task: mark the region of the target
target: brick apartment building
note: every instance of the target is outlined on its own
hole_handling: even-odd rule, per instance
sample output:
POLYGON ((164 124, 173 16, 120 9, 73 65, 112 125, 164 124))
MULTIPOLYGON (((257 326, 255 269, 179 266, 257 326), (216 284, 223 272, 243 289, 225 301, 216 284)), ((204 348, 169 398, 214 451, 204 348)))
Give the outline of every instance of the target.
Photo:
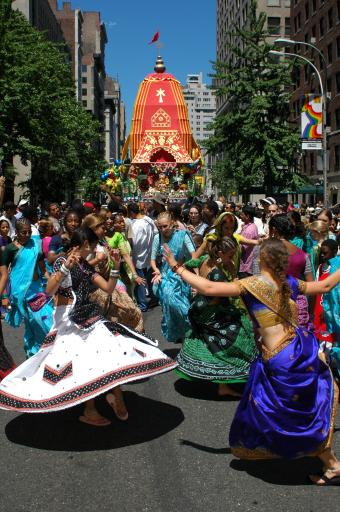
MULTIPOLYGON (((321 76, 326 88, 328 97, 327 114, 328 154, 328 183, 327 192, 329 204, 337 204, 340 200, 340 1, 332 0, 293 0, 291 7, 291 24, 292 30, 291 39, 314 44, 323 53, 326 63, 325 67, 321 58, 311 49, 302 45, 290 46, 288 50, 305 56, 312 61, 321 72, 321 76)), ((310 193, 303 194, 301 200, 313 203, 317 199, 322 199, 323 186, 321 153, 317 151, 304 151, 302 157, 302 165, 303 171, 308 177, 313 185, 309 187, 310 193)), ((295 85, 291 102, 294 117, 298 122, 301 109, 301 98, 304 94, 320 92, 318 81, 310 65, 306 64, 295 68, 294 77, 295 85)))

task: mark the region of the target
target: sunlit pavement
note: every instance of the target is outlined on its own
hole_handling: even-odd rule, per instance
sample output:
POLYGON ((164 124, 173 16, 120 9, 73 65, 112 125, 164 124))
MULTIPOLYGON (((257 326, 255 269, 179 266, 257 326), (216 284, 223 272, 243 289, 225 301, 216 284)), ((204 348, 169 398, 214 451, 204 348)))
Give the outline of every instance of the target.
MULTIPOLYGON (((321 469, 316 458, 289 462, 242 462, 233 458, 228 448, 228 430, 238 402, 217 399, 215 385, 190 384, 178 379, 175 373, 170 373, 124 388, 130 416, 127 423, 118 422, 101 398, 97 401, 102 412, 113 420, 110 427, 96 428, 78 422, 81 406, 60 413, 33 415, 0 411, 1 482, 0 493, 0 512, 49 512, 72 511, 132 512, 269 511, 319 512, 325 510, 338 510, 339 494, 336 488, 319 489, 307 483, 307 474, 321 469)), ((147 332, 161 340, 161 347, 174 357, 180 346, 165 343, 159 332, 161 312, 158 306, 144 315, 147 332)), ((4 325, 4 336, 7 345, 18 362, 23 360, 22 329, 14 330, 4 325)), ((340 435, 335 432, 335 447, 340 452, 340 435)))

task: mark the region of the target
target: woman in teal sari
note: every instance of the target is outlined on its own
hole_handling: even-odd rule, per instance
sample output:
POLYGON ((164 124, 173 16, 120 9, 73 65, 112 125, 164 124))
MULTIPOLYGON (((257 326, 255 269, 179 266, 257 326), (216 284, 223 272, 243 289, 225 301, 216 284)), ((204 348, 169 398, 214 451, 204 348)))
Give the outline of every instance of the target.
POLYGON ((13 327, 19 327, 24 319, 25 330, 24 337, 24 347, 27 357, 34 355, 39 349, 52 324, 52 318, 53 306, 52 299, 45 294, 46 277, 48 277, 46 273, 40 239, 31 236, 31 222, 24 218, 16 222, 17 239, 6 246, 0 257, 0 273, 6 275, 10 285, 10 302, 8 302, 8 311, 6 315, 6 321, 13 327))
POLYGON ((190 286, 183 282, 176 273, 173 272, 166 261, 162 260, 163 244, 167 243, 171 250, 178 260, 184 263, 192 258, 195 248, 189 231, 175 229, 175 225, 171 215, 167 212, 162 212, 157 219, 157 223, 160 233, 155 236, 152 249, 151 261, 151 265, 153 272, 153 291, 155 296, 159 298, 163 314, 161 326, 163 336, 170 342, 178 342, 183 340, 187 331, 190 329, 190 323, 188 317, 188 312, 190 305, 190 286))

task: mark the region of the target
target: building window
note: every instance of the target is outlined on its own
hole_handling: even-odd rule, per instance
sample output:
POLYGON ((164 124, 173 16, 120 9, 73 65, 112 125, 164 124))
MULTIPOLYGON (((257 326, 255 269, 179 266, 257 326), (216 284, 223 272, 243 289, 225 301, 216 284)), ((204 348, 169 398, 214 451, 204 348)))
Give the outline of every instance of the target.
POLYGON ((312 27, 312 38, 314 38, 315 40, 316 36, 316 25, 315 25, 313 26, 312 27))
POLYGON ((316 11, 316 0, 312 0, 312 12, 315 13, 316 11))
MULTIPOLYGON (((301 15, 299 12, 298 14, 294 19, 294 24, 295 32, 299 31, 301 28, 301 15)), ((269 21, 269 18, 268 19, 269 21)))
POLYGON ((313 153, 311 150, 310 159, 310 175, 314 175, 315 170, 314 161, 314 155, 311 153, 313 153))
POLYGON ((291 33, 291 28, 290 17, 286 17, 285 20, 285 35, 290 35, 291 33))
POLYGON ((336 130, 340 130, 340 110, 339 108, 335 110, 335 128, 336 130))
POLYGON ((327 47, 328 64, 332 64, 332 43, 330 43, 327 47))
POLYGON ((270 7, 280 7, 280 0, 267 0, 267 6, 270 7))
POLYGON ((338 0, 337 3, 337 19, 339 22, 340 18, 340 0, 338 0))
POLYGON ((340 147, 339 145, 335 145, 334 148, 334 152, 335 168, 336 170, 340 170, 340 147))
POLYGON ((332 79, 330 76, 327 80, 327 91, 325 92, 332 93, 332 79))
POLYGON ((339 94, 340 92, 340 72, 336 73, 335 77, 336 81, 336 93, 339 94))
POLYGON ((82 104, 84 107, 87 107, 87 102, 88 101, 84 100, 83 99, 82 104))
POLYGON ((324 17, 321 17, 319 21, 319 27, 320 37, 323 37, 325 29, 324 21, 324 17))
POLYGON ((306 1, 304 8, 305 6, 305 20, 308 20, 309 16, 309 1, 307 0, 307 3, 306 1))
POLYGON ((83 84, 87 84, 87 77, 82 77, 82 82, 83 84))
POLYGON ((328 30, 330 30, 333 26, 333 10, 331 7, 328 11, 328 30))
POLYGON ((280 17, 268 17, 268 32, 273 35, 280 35, 280 17))
POLYGON ((87 71, 87 65, 83 65, 81 66, 82 72, 86 73, 87 71))
POLYGON ((87 90, 88 89, 84 88, 82 90, 82 96, 86 96, 87 94, 87 90))

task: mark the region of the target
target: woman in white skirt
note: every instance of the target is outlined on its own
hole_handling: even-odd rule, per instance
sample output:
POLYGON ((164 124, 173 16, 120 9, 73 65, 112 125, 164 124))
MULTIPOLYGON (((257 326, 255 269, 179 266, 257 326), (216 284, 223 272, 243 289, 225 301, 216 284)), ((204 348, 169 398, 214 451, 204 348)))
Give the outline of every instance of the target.
POLYGON ((147 336, 138 333, 120 324, 109 322, 105 320, 98 305, 89 301, 89 294, 95 286, 111 295, 119 275, 119 270, 111 270, 108 281, 95 272, 85 259, 95 250, 98 240, 94 232, 89 228, 82 228, 75 231, 70 242, 70 250, 67 257, 60 257, 55 261, 52 274, 47 284, 46 293, 55 296, 55 308, 53 325, 38 353, 23 363, 0 383, 0 408, 25 412, 36 413, 63 410, 85 401, 84 414, 78 419, 85 423, 96 426, 106 426, 111 422, 99 414, 95 406, 94 397, 111 390, 105 397, 119 419, 126 420, 128 415, 120 388, 121 384, 137 380, 174 369, 178 365, 157 348, 158 342, 147 336))

